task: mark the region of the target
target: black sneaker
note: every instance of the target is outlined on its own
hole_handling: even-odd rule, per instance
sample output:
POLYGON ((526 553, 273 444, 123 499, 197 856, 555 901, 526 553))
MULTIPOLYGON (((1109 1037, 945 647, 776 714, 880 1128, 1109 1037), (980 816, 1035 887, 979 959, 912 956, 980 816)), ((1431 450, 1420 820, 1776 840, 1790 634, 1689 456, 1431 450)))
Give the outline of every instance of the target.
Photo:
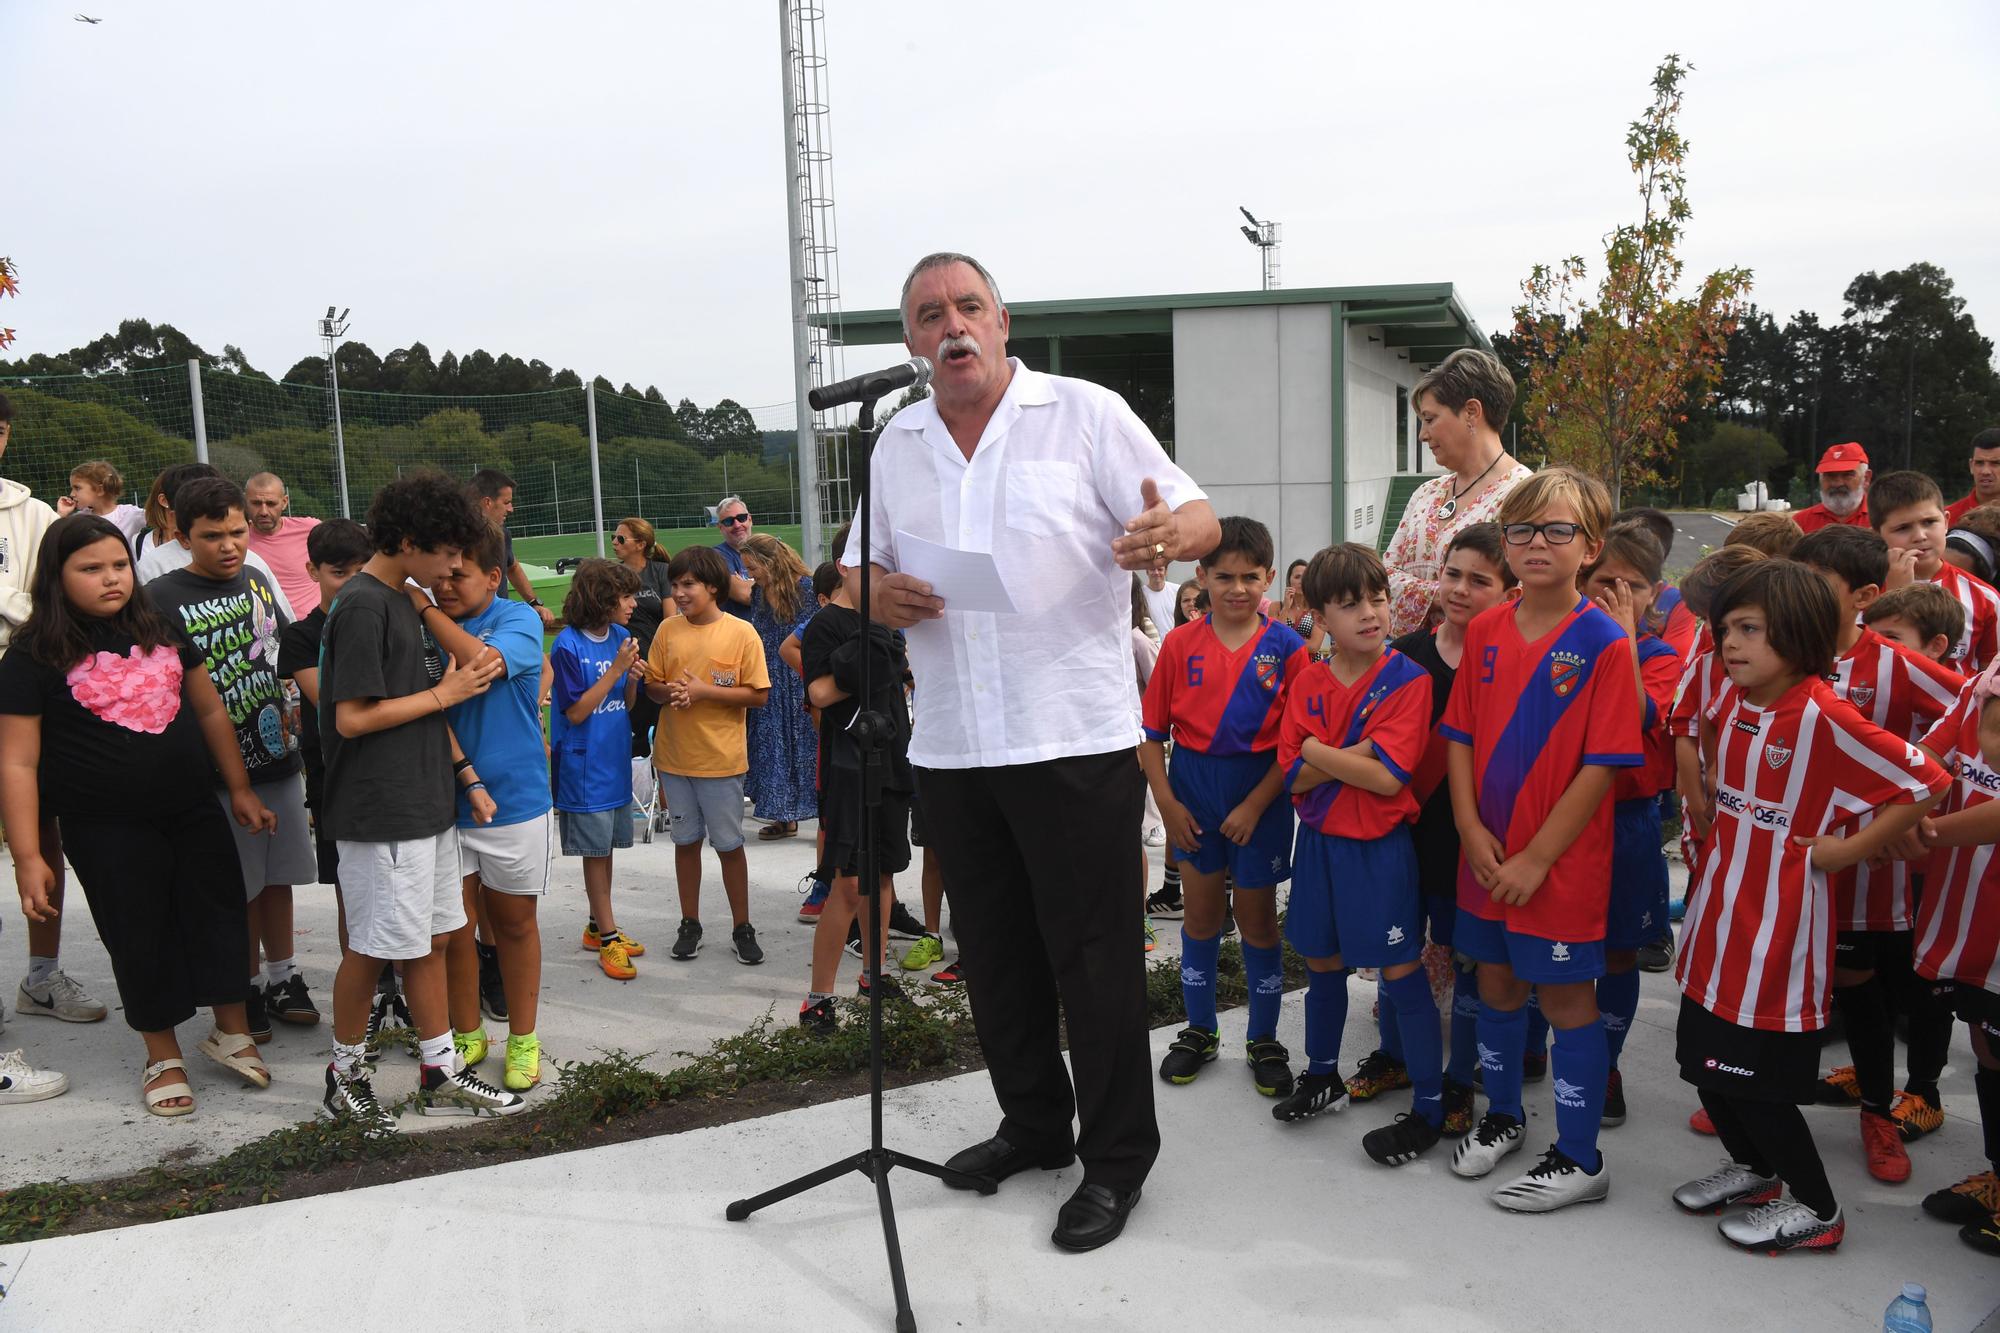
POLYGON ((1642 971, 1650 973, 1664 973, 1671 969, 1675 954, 1675 940, 1670 932, 1642 946, 1638 951, 1638 966, 1642 971))
POLYGON ((1202 1065, 1216 1060, 1219 1049, 1219 1034, 1189 1025, 1179 1033, 1163 1058, 1159 1070, 1162 1079, 1177 1085, 1187 1085, 1195 1080, 1202 1065))
POLYGON ((508 1021, 508 1006, 496 946, 476 942, 478 960, 480 1003, 482 1011, 486 1017, 500 1023, 508 1021))
POLYGON ((1522 1068, 1522 1081, 1524 1085, 1541 1082, 1547 1076, 1548 1066, 1548 1056, 1545 1052, 1540 1054, 1528 1053, 1523 1055, 1522 1068))
POLYGON ((1338 1112, 1346 1109, 1350 1102, 1347 1088, 1335 1070, 1326 1074, 1305 1073, 1297 1078, 1294 1093, 1279 1101, 1271 1110, 1275 1119, 1287 1122, 1299 1121, 1325 1112, 1338 1112))
POLYGON ((273 1038, 273 1031, 266 1006, 263 990, 254 982, 249 985, 246 1002, 247 1032, 259 1044, 267 1043, 273 1038))
POLYGON ((1471 1086, 1447 1079, 1444 1084, 1443 1095, 1443 1133, 1455 1137, 1461 1137, 1471 1132, 1475 1122, 1475 1093, 1471 1086))
POLYGON ((1164 887, 1149 896, 1146 902, 1146 914, 1163 919, 1182 919, 1184 915, 1184 903, 1181 891, 1176 887, 1164 887))
POLYGON ((834 1001, 829 997, 814 1003, 802 1001, 798 1019, 799 1027, 814 1036, 827 1036, 837 1032, 838 1022, 834 1001))
POLYGON ((1364 1135, 1363 1146, 1368 1156, 1377 1163, 1390 1166, 1401 1165, 1413 1161, 1438 1143, 1441 1138, 1441 1130, 1420 1116, 1408 1112, 1400 1113, 1390 1125, 1380 1127, 1364 1135))
POLYGON ((888 919, 888 932, 891 937, 909 940, 922 939, 927 933, 923 924, 898 900, 893 906, 888 919))
POLYGON ((680 923, 675 942, 669 954, 674 960, 685 961, 694 958, 702 946, 702 927, 699 921, 691 918, 683 918, 680 923))
POLYGON ((286 1024, 306 1026, 319 1024, 321 1016, 312 1000, 302 973, 295 971, 291 977, 278 985, 266 987, 262 996, 267 1014, 286 1024))
POLYGON ((1253 1073, 1253 1081, 1257 1091, 1262 1095, 1281 1098, 1289 1096, 1294 1091, 1294 1078, 1289 1066, 1289 1054, 1286 1047, 1274 1039, 1246 1041, 1246 1057, 1253 1073))
POLYGON ((1374 1050, 1359 1062, 1354 1073, 1347 1081, 1347 1092, 1356 1101, 1370 1100, 1383 1093, 1409 1087, 1411 1082, 1406 1065, 1382 1050, 1374 1050))
MULTIPOLYGON (((765 954, 757 941, 755 929, 750 923, 746 922, 735 927, 732 933, 732 952, 739 962, 746 965, 756 965, 764 962, 765 954)), ((676 949, 676 957, 680 946, 677 940, 676 949)))
POLYGON ((422 1067, 417 1102, 418 1113, 427 1116, 508 1116, 526 1109, 526 1102, 520 1095, 487 1084, 468 1069, 451 1070, 440 1066, 426 1065, 422 1067))
POLYGON ((1226 902, 1225 911, 1225 919, 1222 932, 1222 938, 1234 937, 1237 933, 1237 926, 1233 911, 1233 902, 1226 902))
POLYGON ((407 1053, 415 1059, 419 1054, 417 1047, 406 1039, 414 1032, 414 1023, 400 989, 378 991, 371 1005, 365 1040, 368 1049, 365 1059, 372 1064, 379 1060, 382 1046, 403 1037, 407 1053))
MULTIPOLYGON (((894 1001, 906 999, 906 994, 895 978, 884 975, 879 982, 882 996, 885 1001, 894 1001)), ((865 1000, 871 998, 874 990, 874 980, 871 973, 864 971, 859 977, 857 983, 857 996, 865 1000)))
POLYGON ((1622 1126, 1627 1117, 1627 1107, 1622 1085, 1622 1072, 1613 1069, 1609 1074, 1601 1121, 1604 1127, 1622 1126))
POLYGON ((396 1127, 394 1118, 382 1107, 373 1090, 371 1081, 367 1074, 358 1070, 352 1076, 342 1077, 330 1062, 325 1071, 325 1089, 322 1105, 327 1114, 336 1119, 350 1119, 358 1122, 365 1128, 377 1131, 390 1131, 396 1127))

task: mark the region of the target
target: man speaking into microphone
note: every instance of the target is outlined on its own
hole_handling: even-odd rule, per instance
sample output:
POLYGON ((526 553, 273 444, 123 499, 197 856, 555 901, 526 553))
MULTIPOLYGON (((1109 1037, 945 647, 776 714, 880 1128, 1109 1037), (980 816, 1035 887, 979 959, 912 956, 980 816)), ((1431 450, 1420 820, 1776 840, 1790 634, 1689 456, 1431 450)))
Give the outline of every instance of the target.
MULTIPOLYGON (((918 261, 903 285, 901 311, 907 348, 933 364, 932 396, 901 410, 883 429, 870 470, 872 614, 907 635, 916 710, 909 753, 963 953, 976 1029, 1003 1116, 996 1135, 952 1157, 951 1168, 994 1179, 1083 1161, 1083 1183, 1060 1210, 1052 1240, 1068 1250, 1093 1250, 1121 1233, 1159 1148, 1138 926, 1142 895, 1140 730, 1130 632, 1130 571, 1207 554, 1221 535, 1209 502, 1116 393, 1085 381, 1034 372, 1005 353, 1010 319, 991 274, 968 255, 937 252, 918 261), (991 552, 1017 611, 1013 615, 952 610, 948 593, 897 571, 900 533, 958 549, 991 552), (1074 1085, 1061 1057, 1059 1019, 1066 1017, 1074 1085)), ((864 568, 857 529, 841 561, 853 572, 864 568)))

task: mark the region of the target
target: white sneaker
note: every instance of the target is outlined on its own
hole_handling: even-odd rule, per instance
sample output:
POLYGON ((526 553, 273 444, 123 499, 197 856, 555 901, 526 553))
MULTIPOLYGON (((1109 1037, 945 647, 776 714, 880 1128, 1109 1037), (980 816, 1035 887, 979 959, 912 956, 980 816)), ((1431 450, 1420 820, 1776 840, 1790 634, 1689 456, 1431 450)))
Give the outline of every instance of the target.
POLYGON ((52 1071, 35 1069, 28 1065, 20 1049, 0 1055, 0 1104, 36 1102, 60 1095, 68 1090, 69 1082, 66 1075, 52 1071))
POLYGON ((488 1085, 468 1069, 458 1068, 448 1071, 441 1067, 424 1065, 421 1072, 416 1111, 422 1116, 502 1116, 514 1114, 526 1109, 526 1101, 518 1094, 488 1085))
POLYGON ((1593 1176, 1551 1144, 1536 1166, 1523 1175, 1497 1188, 1491 1196, 1494 1202, 1511 1211, 1533 1213, 1551 1212, 1573 1204, 1606 1200, 1609 1192, 1608 1168, 1601 1158, 1599 1170, 1593 1176))
POLYGON ((1719 1233, 1732 1244, 1742 1248, 1775 1254, 1793 1249, 1831 1250, 1839 1245, 1844 1236, 1844 1214, 1837 1208, 1832 1219, 1821 1219, 1812 1210, 1792 1200, 1780 1199, 1745 1212, 1724 1218, 1718 1225, 1719 1233))
POLYGON ((1523 1126, 1511 1118, 1488 1112, 1471 1133, 1461 1140, 1453 1155, 1451 1169, 1458 1175, 1468 1178, 1480 1178, 1491 1172, 1504 1157, 1521 1149, 1524 1138, 1523 1126))
POLYGON ((1761 1205, 1777 1198, 1783 1187, 1776 1177, 1760 1176, 1749 1168, 1725 1157, 1719 1170, 1701 1178, 1685 1183, 1673 1192, 1673 1201, 1685 1212, 1700 1214, 1717 1213, 1735 1204, 1761 1205))
POLYGON ((1144 844, 1148 847, 1164 847, 1165 841, 1164 826, 1154 826, 1146 831, 1144 835, 1144 844))
POLYGON ((17 1014, 54 1017, 66 1022, 83 1023, 100 1021, 107 1018, 107 1007, 90 995, 63 971, 57 969, 39 986, 31 987, 25 978, 17 989, 17 1014))

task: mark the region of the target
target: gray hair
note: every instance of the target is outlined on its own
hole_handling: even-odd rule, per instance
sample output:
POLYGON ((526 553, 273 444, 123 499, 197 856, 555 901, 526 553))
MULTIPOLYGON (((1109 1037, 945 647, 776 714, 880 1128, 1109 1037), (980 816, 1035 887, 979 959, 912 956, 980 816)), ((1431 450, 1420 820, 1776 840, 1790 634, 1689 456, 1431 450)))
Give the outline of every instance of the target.
POLYGON ((920 259, 909 272, 902 287, 899 308, 904 335, 907 342, 912 333, 907 306, 910 291, 916 279, 926 271, 962 263, 972 268, 980 277, 988 288, 996 311, 1004 311, 1006 307, 996 282, 990 273, 979 261, 968 255, 956 252, 935 252, 920 259))
POLYGON ((732 494, 725 497, 716 503, 716 513, 719 518, 724 510, 732 505, 741 505, 747 512, 749 508, 746 502, 742 500, 740 496, 732 494))

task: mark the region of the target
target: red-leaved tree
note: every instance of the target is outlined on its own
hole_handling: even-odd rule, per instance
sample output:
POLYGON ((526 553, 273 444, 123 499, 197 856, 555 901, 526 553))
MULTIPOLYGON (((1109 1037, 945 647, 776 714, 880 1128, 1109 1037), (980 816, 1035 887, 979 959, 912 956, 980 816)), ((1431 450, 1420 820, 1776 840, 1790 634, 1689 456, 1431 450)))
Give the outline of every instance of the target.
POLYGON ((1573 465, 1601 477, 1619 506, 1625 490, 1657 482, 1676 445, 1676 429, 1689 409, 1712 396, 1719 363, 1752 282, 1748 268, 1728 268, 1707 275, 1692 295, 1679 295, 1683 266, 1678 252, 1691 211, 1685 192, 1688 145, 1677 127, 1684 80, 1693 67, 1669 54, 1652 77, 1652 104, 1629 128, 1625 147, 1643 205, 1639 221, 1620 225, 1606 237, 1604 271, 1593 295, 1586 297, 1587 269, 1580 256, 1536 266, 1522 285, 1523 301, 1515 310, 1515 340, 1528 356, 1524 414, 1530 431, 1544 446, 1550 461, 1573 465))

